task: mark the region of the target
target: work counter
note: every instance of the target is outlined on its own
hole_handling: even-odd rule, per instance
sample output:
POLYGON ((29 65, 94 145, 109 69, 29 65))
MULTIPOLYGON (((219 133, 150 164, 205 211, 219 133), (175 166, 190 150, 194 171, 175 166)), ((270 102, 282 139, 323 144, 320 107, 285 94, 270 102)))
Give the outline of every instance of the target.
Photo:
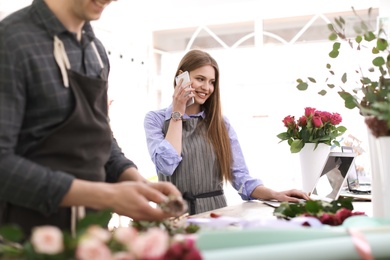
POLYGON ((371 202, 354 202, 354 211, 364 211, 368 216, 355 216, 347 219, 342 226, 333 227, 325 225, 318 227, 310 227, 299 225, 292 225, 286 220, 277 219, 273 214, 274 208, 260 201, 247 201, 237 204, 191 216, 189 220, 217 221, 214 217, 246 223, 245 225, 230 227, 212 224, 204 225, 198 234, 197 241, 197 247, 201 250, 204 260, 253 259, 390 259, 390 220, 373 218, 372 215, 371 202), (365 246, 368 250, 365 256, 358 244, 365 246), (253 226, 257 218, 258 224, 253 226), (374 258, 367 258, 370 254, 374 258))

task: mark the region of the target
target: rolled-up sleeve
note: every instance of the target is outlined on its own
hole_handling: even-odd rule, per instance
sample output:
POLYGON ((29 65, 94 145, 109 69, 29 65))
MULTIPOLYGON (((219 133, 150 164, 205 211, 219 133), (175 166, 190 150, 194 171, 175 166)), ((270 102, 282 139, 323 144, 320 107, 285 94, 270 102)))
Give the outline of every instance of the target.
POLYGON ((119 146, 115 138, 113 137, 112 145, 111 148, 111 152, 109 160, 105 165, 106 177, 106 182, 113 183, 117 182, 120 176, 124 171, 124 170, 128 168, 133 167, 137 168, 136 164, 131 160, 126 157, 119 146))
POLYGON ((179 164, 182 160, 182 157, 178 155, 178 154, 174 148, 169 142, 165 140, 165 136, 163 130, 165 119, 165 109, 157 111, 151 111, 146 114, 144 122, 144 127, 145 131, 148 150, 152 160, 155 165, 157 172, 169 176, 171 176, 179 164))

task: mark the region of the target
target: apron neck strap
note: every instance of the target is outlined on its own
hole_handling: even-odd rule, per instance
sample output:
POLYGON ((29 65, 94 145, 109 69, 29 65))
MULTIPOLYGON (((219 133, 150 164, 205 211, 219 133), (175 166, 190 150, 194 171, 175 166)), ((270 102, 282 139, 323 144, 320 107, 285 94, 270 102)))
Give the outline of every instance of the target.
MULTIPOLYGON (((55 35, 54 38, 54 57, 58 66, 59 66, 61 73, 63 81, 63 83, 65 87, 69 87, 69 81, 67 73, 67 71, 71 68, 70 64, 63 42, 59 39, 57 35, 55 35)), ((95 43, 92 40, 91 44, 99 63, 101 68, 103 69, 104 68, 104 64, 98 51, 95 43)))

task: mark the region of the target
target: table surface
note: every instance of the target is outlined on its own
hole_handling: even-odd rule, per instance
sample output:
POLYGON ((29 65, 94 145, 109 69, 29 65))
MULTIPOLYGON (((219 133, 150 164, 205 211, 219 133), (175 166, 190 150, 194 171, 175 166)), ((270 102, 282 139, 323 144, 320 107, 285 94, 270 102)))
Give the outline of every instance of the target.
MULTIPOLYGON (((227 216, 241 218, 251 218, 258 217, 262 219, 267 218, 274 218, 273 213, 275 208, 268 205, 261 201, 254 200, 252 201, 244 201, 241 203, 205 212, 198 214, 190 216, 196 218, 209 218, 211 213, 223 216, 227 216)), ((367 216, 372 216, 372 206, 371 202, 367 201, 359 201, 354 203, 353 201, 354 211, 358 211, 365 212, 367 216)))

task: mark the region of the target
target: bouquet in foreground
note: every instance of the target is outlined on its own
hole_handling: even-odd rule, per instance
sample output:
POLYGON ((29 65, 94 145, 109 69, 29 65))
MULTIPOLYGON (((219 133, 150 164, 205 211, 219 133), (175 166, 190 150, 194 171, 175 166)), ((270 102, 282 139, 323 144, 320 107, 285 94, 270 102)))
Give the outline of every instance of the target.
POLYGON ((299 153, 306 143, 312 143, 316 144, 314 149, 316 149, 319 143, 323 143, 331 146, 332 145, 340 146, 339 142, 335 139, 343 134, 347 129, 343 126, 338 125, 342 122, 342 117, 337 113, 332 113, 324 111, 320 111, 310 107, 305 107, 305 113, 296 121, 295 117, 290 115, 286 116, 283 120, 284 125, 288 130, 277 135, 277 137, 283 141, 287 141, 290 146, 291 153, 299 153))
POLYGON ((200 252, 196 247, 194 234, 199 230, 199 227, 194 225, 179 225, 177 219, 169 219, 162 221, 132 221, 129 227, 120 227, 110 230, 107 227, 112 215, 110 210, 94 213, 90 213, 78 223, 76 235, 72 235, 54 226, 39 226, 33 229, 31 237, 27 240, 24 240, 22 231, 16 226, 6 226, 0 227, 0 259, 52 259, 105 260, 174 260, 185 259, 198 260, 202 259, 200 252))
POLYGON ((352 198, 339 198, 338 200, 334 200, 330 202, 323 201, 319 200, 312 200, 304 202, 297 203, 293 203, 283 202, 279 207, 274 210, 274 215, 280 218, 291 219, 297 217, 312 217, 317 219, 323 224, 331 226, 338 226, 343 224, 344 220, 350 217, 358 215, 367 215, 363 212, 357 211, 353 211, 352 198))

